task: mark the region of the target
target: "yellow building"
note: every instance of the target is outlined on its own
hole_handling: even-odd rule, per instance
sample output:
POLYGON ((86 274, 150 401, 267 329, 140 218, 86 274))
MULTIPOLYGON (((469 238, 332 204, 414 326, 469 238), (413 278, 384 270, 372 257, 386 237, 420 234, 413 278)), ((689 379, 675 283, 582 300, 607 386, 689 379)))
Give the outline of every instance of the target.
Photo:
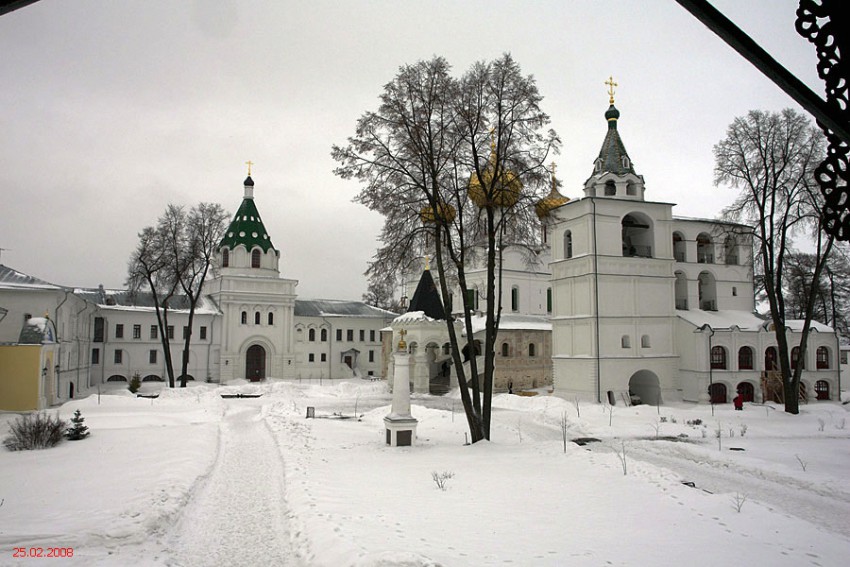
POLYGON ((22 411, 39 410, 48 407, 56 394, 52 389, 54 382, 55 368, 58 361, 58 345, 55 341, 55 329, 50 318, 30 318, 24 326, 17 344, 0 345, 0 411, 22 411))

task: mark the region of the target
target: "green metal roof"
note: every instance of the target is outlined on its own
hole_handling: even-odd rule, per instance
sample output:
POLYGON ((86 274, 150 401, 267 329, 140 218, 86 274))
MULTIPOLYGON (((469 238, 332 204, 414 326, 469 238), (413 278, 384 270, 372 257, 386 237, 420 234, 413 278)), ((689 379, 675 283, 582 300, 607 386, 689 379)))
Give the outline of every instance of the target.
MULTIPOLYGON (((253 198, 245 196, 218 248, 226 247, 233 249, 240 245, 245 246, 246 250, 250 251, 256 246, 260 247, 264 253, 274 248, 269 235, 263 224, 253 198)), ((253 186, 253 182, 249 176, 245 181, 245 186, 253 186)))

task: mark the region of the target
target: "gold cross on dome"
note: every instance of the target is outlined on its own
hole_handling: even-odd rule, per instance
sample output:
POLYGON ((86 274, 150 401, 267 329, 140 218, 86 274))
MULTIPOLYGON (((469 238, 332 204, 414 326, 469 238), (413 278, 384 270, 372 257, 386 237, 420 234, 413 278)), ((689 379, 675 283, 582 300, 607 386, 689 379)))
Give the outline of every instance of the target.
POLYGON ((614 87, 618 87, 618 83, 614 82, 612 76, 609 76, 609 79, 604 84, 608 85, 609 103, 613 105, 614 103, 614 87))
POLYGON ((556 186, 556 176, 555 178, 556 172, 556 164, 553 160, 551 167, 552 184, 553 190, 556 186))
POLYGON ((250 178, 251 174, 251 168, 253 164, 253 162, 249 160, 244 163, 248 166, 248 175, 250 178))

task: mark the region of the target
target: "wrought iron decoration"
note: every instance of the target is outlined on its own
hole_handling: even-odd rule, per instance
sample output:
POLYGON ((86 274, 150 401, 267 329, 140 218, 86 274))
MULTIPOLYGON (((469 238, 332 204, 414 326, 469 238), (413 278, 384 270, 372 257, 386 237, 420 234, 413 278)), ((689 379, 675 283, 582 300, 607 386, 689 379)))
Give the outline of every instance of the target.
MULTIPOLYGON (((796 23, 797 32, 817 47, 818 73, 826 86, 826 102, 832 112, 846 124, 850 123, 850 108, 848 104, 848 82, 850 78, 847 61, 842 61, 842 55, 850 51, 850 11, 845 0, 800 0, 796 23)), ((815 175, 826 200, 823 215, 824 229, 839 240, 850 240, 850 191, 848 187, 848 154, 850 150, 850 141, 841 138, 822 123, 817 121, 827 138, 828 144, 826 159, 816 168, 815 175)))

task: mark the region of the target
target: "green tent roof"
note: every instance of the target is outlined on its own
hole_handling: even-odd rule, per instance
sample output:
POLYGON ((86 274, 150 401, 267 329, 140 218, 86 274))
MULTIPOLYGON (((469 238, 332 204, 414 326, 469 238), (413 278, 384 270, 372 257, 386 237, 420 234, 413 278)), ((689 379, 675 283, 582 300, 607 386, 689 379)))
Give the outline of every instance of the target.
MULTIPOLYGON (((264 253, 274 248, 269 235, 263 224, 255 203, 252 197, 246 196, 243 200, 218 248, 226 247, 232 249, 240 245, 245 246, 246 250, 250 251, 256 246, 260 247, 264 253)), ((245 181, 245 186, 253 186, 253 182, 249 176, 245 181)))

